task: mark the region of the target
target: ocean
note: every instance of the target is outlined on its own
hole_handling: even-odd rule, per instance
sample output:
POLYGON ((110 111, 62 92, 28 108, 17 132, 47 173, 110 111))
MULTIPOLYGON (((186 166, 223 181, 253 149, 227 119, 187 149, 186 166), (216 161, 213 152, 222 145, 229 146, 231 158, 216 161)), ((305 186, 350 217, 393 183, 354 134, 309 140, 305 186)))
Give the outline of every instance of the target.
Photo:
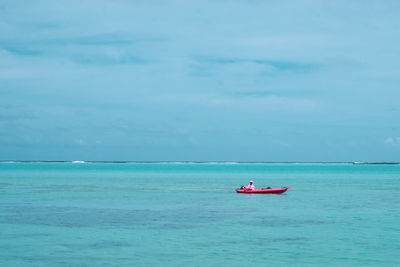
POLYGON ((307 164, 184 163, 0 163, 0 266, 276 266, 400 266, 400 165, 307 164), (286 193, 278 195, 253 195, 237 194, 234 189, 247 184, 251 178, 256 187, 272 187, 293 186, 286 193))

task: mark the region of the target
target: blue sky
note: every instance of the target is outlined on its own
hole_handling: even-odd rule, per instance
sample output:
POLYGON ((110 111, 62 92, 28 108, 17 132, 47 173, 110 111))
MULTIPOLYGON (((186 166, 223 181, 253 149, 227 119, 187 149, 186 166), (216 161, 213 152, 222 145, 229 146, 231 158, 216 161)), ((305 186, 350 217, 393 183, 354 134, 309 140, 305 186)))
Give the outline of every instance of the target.
POLYGON ((112 0, 80 1, 0 1, 0 159, 7 160, 213 160, 268 161, 400 161, 400 29, 400 1, 289 1, 227 0, 205 1, 112 0))

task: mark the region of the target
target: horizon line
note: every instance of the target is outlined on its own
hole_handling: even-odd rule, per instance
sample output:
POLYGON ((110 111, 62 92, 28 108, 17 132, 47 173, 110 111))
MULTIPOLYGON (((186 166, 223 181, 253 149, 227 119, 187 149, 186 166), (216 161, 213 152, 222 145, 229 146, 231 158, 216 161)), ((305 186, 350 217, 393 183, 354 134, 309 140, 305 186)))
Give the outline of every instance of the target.
POLYGON ((147 164, 342 164, 365 165, 372 164, 381 165, 400 165, 400 162, 391 161, 373 162, 342 161, 222 161, 189 161, 191 160, 177 161, 170 160, 162 161, 148 161, 126 160, 0 160, 0 163, 73 163, 77 164, 92 163, 110 163, 108 164, 116 163, 147 164))

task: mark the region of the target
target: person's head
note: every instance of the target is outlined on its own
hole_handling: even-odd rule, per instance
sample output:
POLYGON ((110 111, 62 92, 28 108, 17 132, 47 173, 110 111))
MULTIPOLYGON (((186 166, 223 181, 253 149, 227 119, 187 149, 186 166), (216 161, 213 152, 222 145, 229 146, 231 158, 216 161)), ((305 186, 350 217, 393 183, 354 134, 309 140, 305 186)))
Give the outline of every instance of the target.
POLYGON ((253 181, 251 179, 249 183, 252 185, 253 183, 253 181))

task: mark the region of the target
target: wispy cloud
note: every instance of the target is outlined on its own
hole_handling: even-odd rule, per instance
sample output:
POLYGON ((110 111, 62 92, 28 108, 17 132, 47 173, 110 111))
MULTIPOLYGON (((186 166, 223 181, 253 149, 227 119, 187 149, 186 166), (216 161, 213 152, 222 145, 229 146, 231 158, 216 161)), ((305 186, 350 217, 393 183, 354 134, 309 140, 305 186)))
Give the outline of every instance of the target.
POLYGON ((129 55, 107 54, 98 54, 96 55, 79 55, 71 56, 70 58, 74 61, 80 64, 99 66, 110 65, 121 65, 140 64, 144 64, 149 62, 150 61, 139 57, 129 55))
POLYGON ((293 61, 283 61, 262 59, 250 58, 238 58, 218 57, 204 56, 202 57, 195 57, 191 65, 194 75, 204 76, 205 75, 209 75, 216 72, 230 72, 245 75, 267 75, 267 76, 283 74, 300 74, 313 72, 319 70, 323 64, 297 62, 293 61))
POLYGON ((294 62, 284 61, 278 61, 259 59, 255 59, 227 58, 200 58, 199 61, 205 63, 229 65, 234 64, 247 63, 251 63, 263 65, 274 68, 274 69, 282 71, 302 71, 315 69, 319 66, 315 64, 310 64, 294 62))
POLYGON ((104 33, 102 34, 76 36, 42 37, 36 37, 28 36, 30 37, 9 38, 5 39, 5 38, 0 39, 0 45, 4 47, 35 47, 42 46, 46 47, 59 46, 69 46, 73 45, 78 46, 106 46, 104 45, 123 46, 130 45, 135 43, 158 42, 163 40, 159 38, 137 38, 119 34, 115 33, 104 33))
POLYGON ((390 145, 399 146, 400 146, 400 137, 389 137, 385 139, 385 143, 390 145))
POLYGON ((13 105, 0 105, 0 123, 4 121, 12 121, 29 120, 35 118, 35 115, 31 112, 33 111, 21 106, 13 105))
POLYGON ((284 90, 286 89, 277 90, 265 89, 267 90, 262 90, 254 91, 250 90, 236 91, 234 94, 245 97, 257 97, 278 96, 282 96, 299 97, 303 97, 311 95, 315 95, 317 92, 314 90, 306 90, 300 89, 284 90))
POLYGON ((123 65, 130 64, 142 64, 150 62, 141 55, 136 54, 132 51, 132 47, 140 43, 153 42, 160 42, 160 40, 136 39, 131 39, 127 37, 114 34, 101 34, 103 35, 84 36, 80 37, 40 39, 6 39, 0 40, 0 49, 13 55, 19 57, 35 58, 40 60, 44 60, 54 58, 62 58, 70 60, 79 64, 83 64, 114 65, 119 64, 123 65))

